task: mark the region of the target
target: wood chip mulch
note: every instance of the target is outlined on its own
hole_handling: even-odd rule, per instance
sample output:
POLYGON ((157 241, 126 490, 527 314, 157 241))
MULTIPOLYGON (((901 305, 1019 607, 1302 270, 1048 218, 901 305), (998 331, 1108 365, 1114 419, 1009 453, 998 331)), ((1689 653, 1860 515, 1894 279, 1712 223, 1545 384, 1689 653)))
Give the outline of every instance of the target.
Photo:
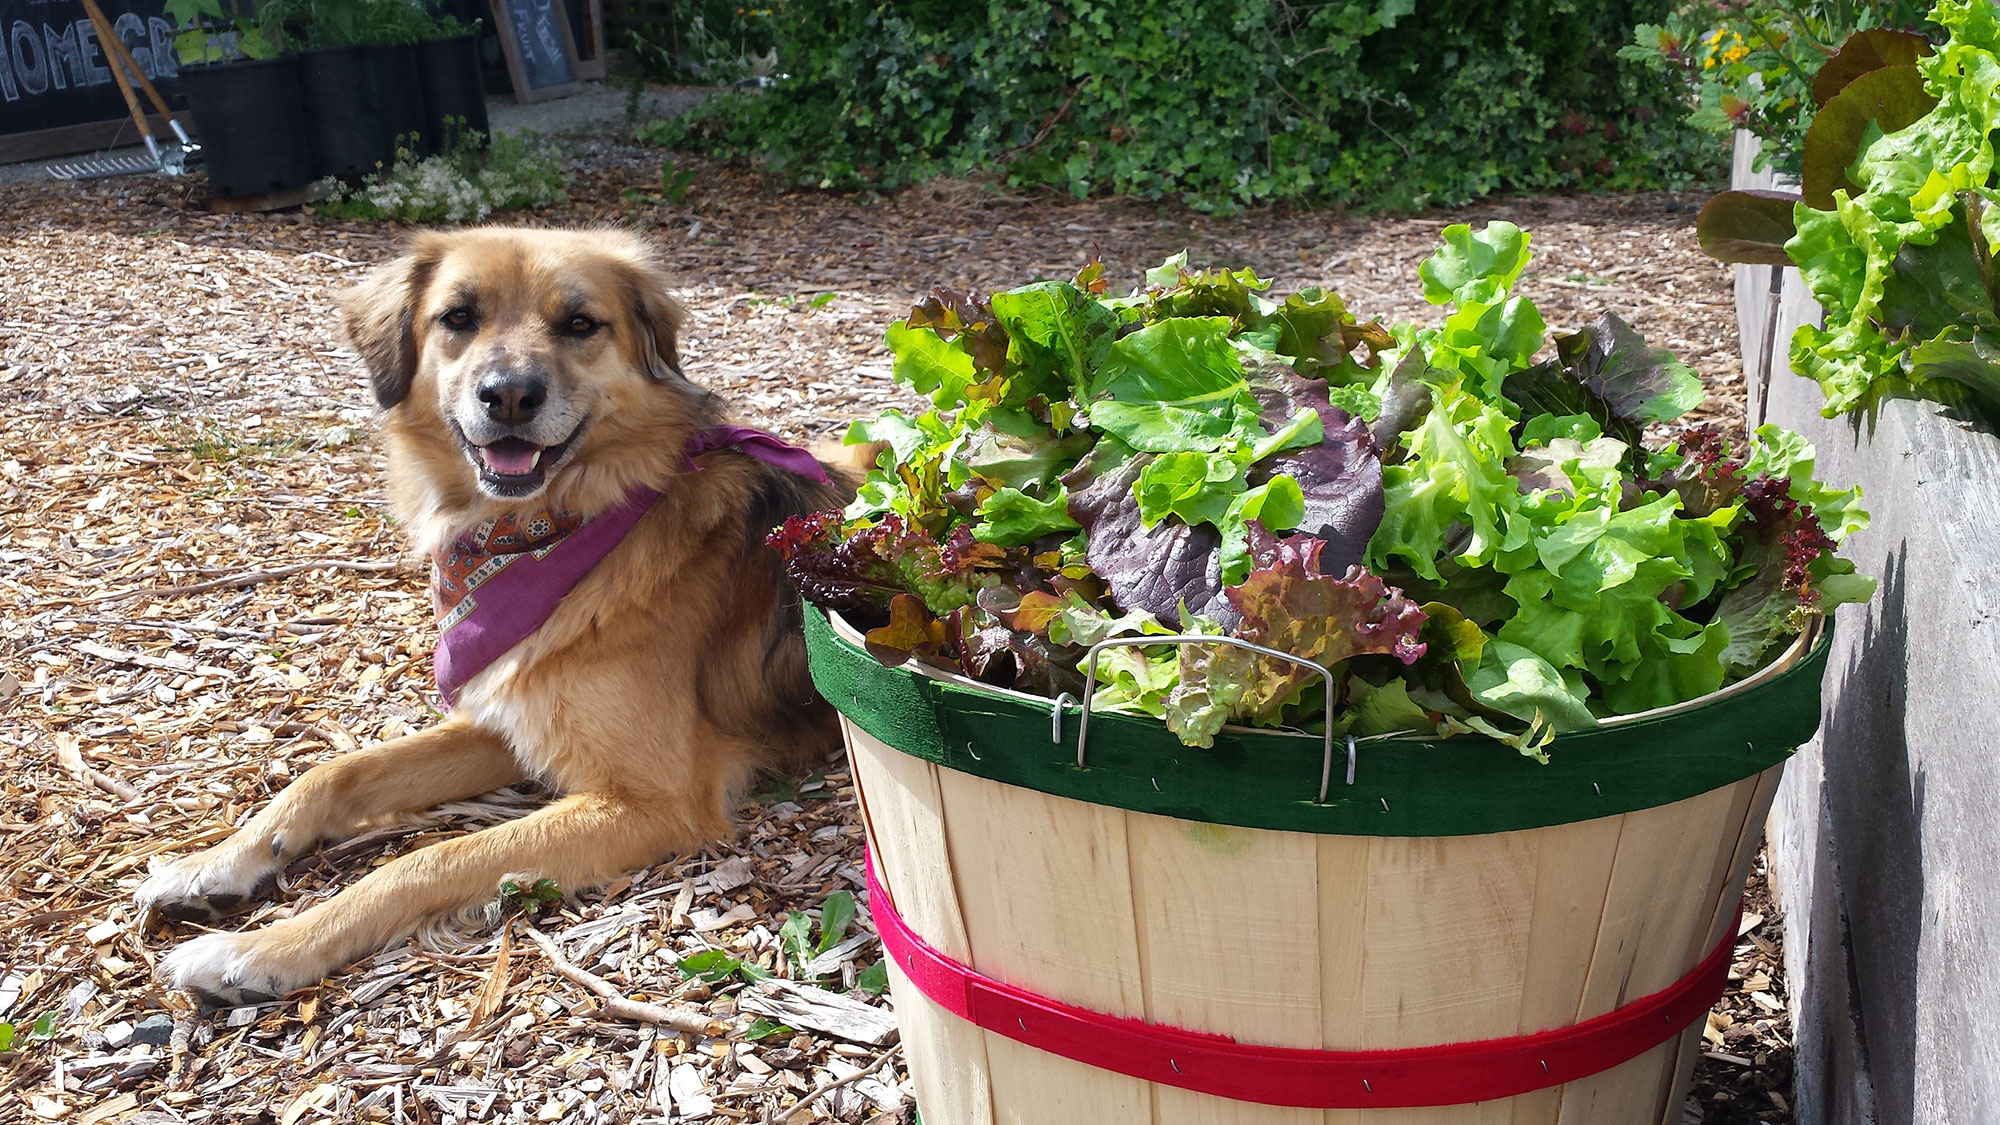
MULTIPOLYGON (((202 1014, 152 983, 153 960, 195 927, 137 932, 129 895, 151 860, 213 842, 316 761, 432 722, 429 609, 421 566, 407 557, 382 501, 367 385, 337 334, 331 294, 392 253, 403 231, 300 214, 213 216, 196 208, 199 183, 128 177, 85 184, 0 187, 0 404, 9 417, 0 469, 0 731, 0 1018, 22 1025, 55 1011, 55 1036, 0 1055, 0 1120, 192 1122, 771 1121, 909 1122, 914 1115, 901 1058, 848 1009, 885 1004, 852 987, 880 955, 863 902, 849 935, 803 971, 781 951, 782 920, 861 889, 861 838, 846 772, 775 783, 742 811, 741 839, 564 900, 549 913, 432 932, 277 1004, 202 1014), (752 1013, 770 987, 681 977, 678 961, 712 950, 835 995, 826 1028, 776 1031, 752 1013), (727 1027, 711 1037, 616 1015, 586 984, 594 977, 628 1000, 696 1005, 727 1027)), ((1727 272, 1694 250, 1693 195, 1509 199, 1416 219, 1303 212, 1212 219, 1172 206, 1015 196, 973 183, 944 183, 877 200, 779 190, 749 172, 681 159, 701 176, 679 206, 626 199, 624 189, 656 190, 659 153, 604 136, 576 139, 573 202, 527 223, 630 225, 655 233, 695 314, 684 350, 693 376, 734 398, 745 420, 799 440, 835 435, 853 417, 912 400, 891 385, 882 329, 933 284, 993 288, 1070 272, 1094 255, 1121 284, 1185 246, 1197 263, 1250 265, 1285 288, 1329 283, 1365 316, 1432 318, 1414 271, 1446 222, 1507 217, 1533 229, 1538 259, 1520 288, 1562 329, 1613 309, 1697 366, 1715 392, 1710 415, 1738 425, 1742 384, 1727 272)), ((1752 901, 1764 923, 1746 934, 1690 1111, 1714 1122, 1788 1122, 1788 1027, 1772 911, 1752 901)), ((520 813, 539 796, 517 792, 449 807, 302 859, 240 925, 287 917, 393 855, 520 813)))

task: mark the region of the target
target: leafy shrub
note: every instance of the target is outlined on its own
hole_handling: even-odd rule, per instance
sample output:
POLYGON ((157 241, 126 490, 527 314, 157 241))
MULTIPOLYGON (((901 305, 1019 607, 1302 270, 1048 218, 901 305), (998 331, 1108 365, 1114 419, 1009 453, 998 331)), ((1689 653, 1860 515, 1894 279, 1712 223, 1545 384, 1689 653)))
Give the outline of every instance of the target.
MULTIPOLYGON (((648 15, 663 10, 665 15, 627 31, 627 44, 635 54, 635 81, 698 82, 723 84, 766 71, 774 45, 774 8, 737 6, 732 0, 672 0, 646 9, 648 15)), ((638 14, 637 6, 627 6, 628 14, 638 14)))
POLYGON ((758 159, 794 181, 828 187, 893 186, 931 175, 1000 170, 1011 183, 1184 200, 1209 210, 1280 200, 1451 203, 1501 189, 1681 185, 1715 170, 1719 147, 1683 127, 1672 83, 1615 53, 1639 20, 1663 15, 1663 0, 1498 4, 1453 0, 1416 7, 1414 0, 1355 0, 1308 6, 1268 0, 1219 5, 1190 0, 1021 0, 968 6, 934 0, 782 0, 773 9, 780 72, 767 91, 714 98, 687 119, 652 125, 644 135, 658 143, 758 159))
POLYGON ((1757 157, 1756 169, 1775 168, 1796 180, 1806 131, 1813 120, 1813 85, 1817 75, 1853 31, 1877 28, 1916 28, 1922 23, 1927 5, 1913 0, 1862 3, 1855 0, 1811 0, 1800 5, 1770 0, 1699 0, 1681 5, 1660 24, 1634 28, 1634 43, 1620 50, 1620 56, 1677 77, 1695 105, 1687 119, 1692 126, 1723 135, 1742 127, 1765 141, 1757 157))
POLYGON ((415 223, 462 222, 483 219, 496 210, 535 210, 565 202, 569 180, 560 152, 536 134, 525 132, 495 134, 489 147, 481 148, 482 134, 462 133, 443 154, 420 158, 400 144, 394 165, 364 177, 359 185, 349 185, 335 178, 321 181, 329 196, 314 206, 320 213, 339 218, 400 221, 415 223))

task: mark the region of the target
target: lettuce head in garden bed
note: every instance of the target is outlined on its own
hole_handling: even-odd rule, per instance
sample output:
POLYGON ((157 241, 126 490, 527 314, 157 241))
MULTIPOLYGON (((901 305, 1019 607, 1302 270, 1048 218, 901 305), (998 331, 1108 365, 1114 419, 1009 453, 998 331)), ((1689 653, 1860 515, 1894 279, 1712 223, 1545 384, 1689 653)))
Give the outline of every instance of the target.
POLYGON ((1942 0, 1929 18, 1950 34, 1936 49, 1913 34, 1874 32, 1875 40, 1851 43, 1827 68, 1838 80, 1815 85, 1823 103, 1806 135, 1801 193, 1733 191, 1718 196, 1704 209, 1699 226, 1704 250, 1725 261, 1797 266, 1825 313, 1825 326, 1803 325, 1790 341, 1791 366, 1823 387, 1827 416, 1866 409, 1886 395, 1919 395, 2000 415, 2000 304, 1992 258, 2000 227, 1992 132, 2000 122, 2000 11, 1988 0, 1942 0), (1883 49, 1881 38, 1898 34, 1911 42, 1901 52, 1883 49))
POLYGON ((939 291, 887 332, 897 380, 929 398, 932 409, 855 423, 848 439, 885 447, 849 509, 793 519, 770 537, 804 596, 853 620, 879 660, 918 660, 1000 686, 1050 695, 1082 692, 1087 651, 1106 638, 1197 634, 1236 637, 1334 669, 1339 710, 1328 716, 1315 672, 1248 650, 1222 645, 1137 645, 1100 650, 1097 704, 1157 716, 1190 745, 1208 746, 1225 723, 1332 727, 1345 733, 1487 734, 1538 756, 1554 733, 1698 697, 1752 672, 1817 616, 1874 589, 1834 548, 1866 523, 1857 495, 1814 482, 1812 447, 1773 426, 1739 449, 1708 427, 1646 445, 1704 398, 1696 374, 1613 315, 1552 342, 1535 307, 1510 289, 1529 261, 1527 233, 1498 221, 1479 231, 1454 225, 1420 271, 1427 298, 1449 310, 1436 328, 1359 322, 1335 293, 1313 287, 1280 298, 1250 270, 1192 270, 1182 255, 1151 271, 1131 296, 1108 296, 1100 267, 981 298, 939 291))

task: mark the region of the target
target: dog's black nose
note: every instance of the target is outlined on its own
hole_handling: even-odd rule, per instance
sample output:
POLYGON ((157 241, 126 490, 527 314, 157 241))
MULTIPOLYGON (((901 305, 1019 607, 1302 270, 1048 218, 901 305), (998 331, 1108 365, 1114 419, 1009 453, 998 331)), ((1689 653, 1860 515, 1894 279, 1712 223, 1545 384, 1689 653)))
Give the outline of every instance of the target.
POLYGON ((477 388, 477 397, 484 405, 488 417, 494 421, 512 425, 524 424, 532 420, 547 398, 547 385, 538 375, 496 370, 482 378, 477 388))

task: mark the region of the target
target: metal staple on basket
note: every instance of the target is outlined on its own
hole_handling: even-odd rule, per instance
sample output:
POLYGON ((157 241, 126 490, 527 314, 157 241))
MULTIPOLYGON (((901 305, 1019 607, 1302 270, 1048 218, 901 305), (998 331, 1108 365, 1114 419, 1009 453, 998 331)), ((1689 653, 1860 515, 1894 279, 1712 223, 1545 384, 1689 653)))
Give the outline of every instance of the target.
MULTIPOLYGON (((1330 723, 1334 710, 1335 681, 1329 668, 1307 658, 1237 638, 1217 635, 1178 634, 1174 635, 1109 638, 1092 645, 1087 656, 1087 674, 1079 726, 1076 765, 1085 769, 1088 732, 1098 677, 1098 656, 1106 648, 1156 645, 1219 644, 1242 649, 1285 661, 1317 672, 1323 681, 1325 696, 1324 713, 1330 723)), ((1325 732, 1321 781, 1316 802, 1324 803, 1329 788, 1335 741, 1334 732, 1329 724, 1325 732)), ((1354 783, 1354 740, 1350 735, 1347 783, 1354 783)), ((1059 697, 1054 713, 1058 732, 1061 714, 1059 697)))

